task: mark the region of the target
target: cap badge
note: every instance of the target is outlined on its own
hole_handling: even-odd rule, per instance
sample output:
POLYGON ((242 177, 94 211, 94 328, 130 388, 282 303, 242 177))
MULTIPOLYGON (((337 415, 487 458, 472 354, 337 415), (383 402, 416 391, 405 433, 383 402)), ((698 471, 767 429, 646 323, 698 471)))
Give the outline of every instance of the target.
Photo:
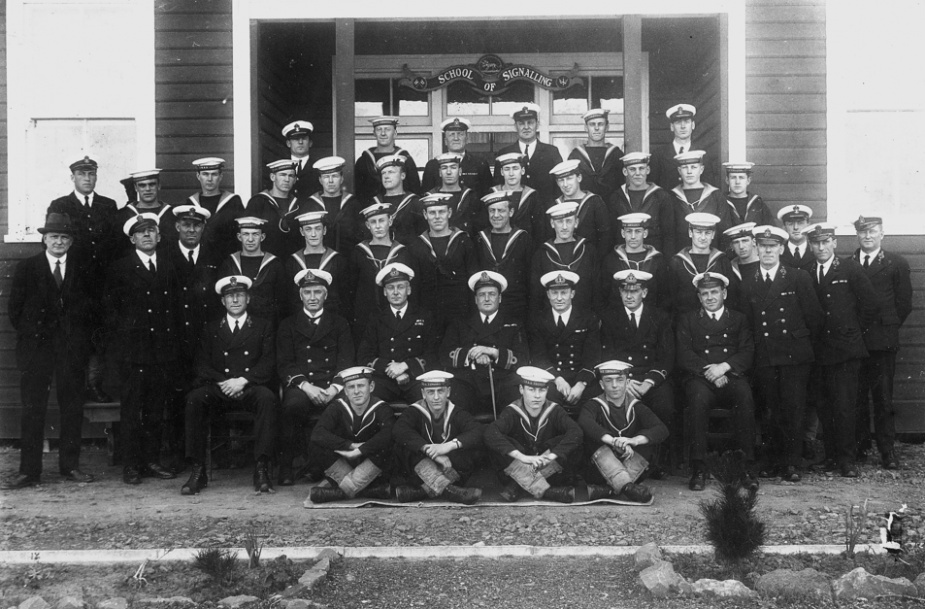
POLYGON ((490 279, 486 272, 482 272, 480 278, 481 281, 489 281, 490 279))
POLYGON ((764 232, 764 237, 769 238, 773 236, 773 235, 770 229, 766 229, 764 232))
POLYGON ((393 268, 390 272, 389 275, 391 277, 396 277, 399 275, 399 271, 398 270, 393 268))
POLYGON ((89 156, 85 156, 83 160, 84 162, 85 163, 89 163, 91 160, 89 156))
POLYGON ((234 276, 232 276, 229 281, 230 285, 232 286, 236 286, 237 284, 237 278, 234 276))
POLYGON ((634 274, 631 273, 625 278, 625 282, 628 283, 632 284, 637 282, 637 279, 634 274))
POLYGON ((565 280, 562 274, 559 274, 556 278, 556 282, 558 283, 562 283, 566 281, 565 280))

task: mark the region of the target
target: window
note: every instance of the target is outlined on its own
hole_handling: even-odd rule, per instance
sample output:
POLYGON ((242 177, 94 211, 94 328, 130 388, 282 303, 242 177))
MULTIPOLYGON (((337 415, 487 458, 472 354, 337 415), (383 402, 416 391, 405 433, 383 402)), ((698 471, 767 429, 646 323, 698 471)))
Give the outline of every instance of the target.
POLYGON ((623 78, 618 76, 592 76, 581 78, 582 84, 573 86, 566 90, 553 93, 553 113, 557 115, 580 115, 592 108, 598 108, 609 109, 612 113, 622 115, 624 110, 623 97, 623 78))
POLYGON ((355 107, 356 117, 370 117, 386 115, 399 116, 429 116, 430 95, 426 92, 419 92, 409 88, 398 86, 396 79, 357 79, 355 85, 355 92, 356 96, 355 107))
POLYGON ((451 116, 507 116, 520 107, 523 103, 535 102, 535 92, 533 83, 519 81, 511 83, 508 89, 497 95, 485 95, 462 82, 451 83, 446 88, 446 115, 451 116))

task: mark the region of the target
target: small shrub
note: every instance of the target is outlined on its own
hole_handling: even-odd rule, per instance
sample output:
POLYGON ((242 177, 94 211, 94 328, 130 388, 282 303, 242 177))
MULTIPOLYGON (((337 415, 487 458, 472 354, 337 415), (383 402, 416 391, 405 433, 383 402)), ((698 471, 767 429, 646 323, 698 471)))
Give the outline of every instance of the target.
POLYGON ((848 506, 845 516, 845 545, 846 549, 845 553, 848 558, 855 558, 855 549, 863 532, 867 529, 868 521, 868 512, 867 508, 869 499, 865 499, 863 506, 853 505, 848 506))
POLYGON ((254 569, 260 566, 260 558, 263 548, 263 544, 256 530, 256 528, 252 526, 245 535, 244 542, 244 547, 249 559, 249 568, 254 569))
POLYGON ((743 452, 739 451, 726 451, 722 456, 710 455, 707 461, 709 469, 718 482, 717 496, 713 501, 701 503, 700 510, 706 520, 707 528, 707 539, 713 546, 718 559, 726 561, 737 561, 750 557, 763 545, 765 538, 765 524, 757 517, 756 510, 758 501, 756 493, 743 488, 743 483, 746 477, 743 452))
POLYGON ((237 568, 237 553, 225 548, 207 548, 199 551, 194 557, 193 561, 194 567, 198 569, 216 581, 225 584, 231 584, 234 580, 235 572, 237 568))

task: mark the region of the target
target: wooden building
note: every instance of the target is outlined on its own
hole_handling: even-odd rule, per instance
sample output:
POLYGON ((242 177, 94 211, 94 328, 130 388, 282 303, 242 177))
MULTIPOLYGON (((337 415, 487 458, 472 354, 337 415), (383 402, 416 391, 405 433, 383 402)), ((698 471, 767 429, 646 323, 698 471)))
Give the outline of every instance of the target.
MULTIPOLYGON (((371 142, 370 115, 400 114, 399 143, 413 153, 420 167, 443 148, 439 124, 447 116, 464 116, 473 122, 471 146, 489 155, 516 139, 508 113, 518 103, 531 100, 542 106, 541 139, 559 146, 565 156, 583 137, 582 112, 601 103, 612 109, 610 140, 627 151, 651 149, 671 139, 664 110, 677 102, 697 105, 695 140, 715 160, 746 159, 757 164, 752 186, 774 209, 796 203, 811 205, 817 218, 846 225, 861 212, 882 211, 890 235, 885 247, 908 256, 914 270, 915 310, 902 331, 903 346, 897 366, 896 401, 904 431, 925 433, 925 211, 906 197, 925 188, 925 178, 905 155, 876 147, 921 142, 923 127, 909 125, 908 112, 925 114, 924 105, 902 106, 915 96, 906 90, 859 101, 855 85, 864 49, 882 48, 895 25, 817 0, 703 0, 697 4, 657 0, 634 7, 598 2, 557 14, 496 14, 497 6, 480 0, 455 6, 452 19, 427 2, 357 9, 279 0, 163 0, 152 4, 122 0, 79 0, 63 5, 33 0, 9 0, 3 7, 0 174, 0 304, 3 309, 14 262, 38 250, 36 230, 49 200, 69 191, 67 163, 86 152, 101 160, 99 191, 124 202, 118 180, 137 167, 162 167, 163 200, 179 204, 196 186, 190 161, 201 156, 221 156, 229 161, 224 185, 245 197, 265 187, 265 163, 288 155, 278 129, 294 119, 308 119, 315 125, 312 158, 335 153, 353 160, 371 142), (888 154, 892 160, 879 176, 865 175, 865 168, 888 154), (496 70, 521 67, 503 87, 496 70), (38 52, 52 38, 64 52, 38 52), (32 38, 13 34, 41 29, 51 35, 32 38), (855 36, 857 28, 873 28, 866 37, 855 36)), ((6 316, 0 318, 0 438, 18 436, 18 377, 14 362, 14 339, 6 316)), ((844 252, 854 249, 855 240, 849 229, 839 245, 844 252)), ((897 35, 889 44, 910 45, 897 35)))

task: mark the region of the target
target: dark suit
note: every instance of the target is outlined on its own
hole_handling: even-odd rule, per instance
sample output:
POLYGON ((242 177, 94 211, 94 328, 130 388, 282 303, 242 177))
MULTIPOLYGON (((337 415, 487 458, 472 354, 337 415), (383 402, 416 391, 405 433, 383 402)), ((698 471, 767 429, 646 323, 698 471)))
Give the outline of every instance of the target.
POLYGON ((867 268, 863 267, 863 253, 859 249, 855 254, 855 259, 861 264, 865 274, 870 280, 880 301, 879 313, 866 330, 863 337, 870 356, 862 364, 859 378, 858 401, 859 414, 857 431, 859 443, 869 443, 870 416, 868 394, 872 397, 874 408, 874 423, 876 444, 881 454, 892 450, 895 438, 895 426, 892 400, 896 353, 899 349, 899 329, 912 310, 912 290, 909 264, 902 256, 881 250, 876 257, 870 260, 867 268))
MULTIPOLYGON (((491 170, 487 162, 480 156, 467 151, 463 156, 460 166, 460 183, 463 188, 472 189, 479 199, 490 191, 492 184, 492 177, 491 170)), ((425 166, 421 183, 422 193, 439 188, 441 181, 439 174, 439 162, 435 159, 430 159, 425 166)))
POLYGON ((439 347, 438 356, 442 369, 453 372, 453 394, 454 402, 471 411, 486 412, 491 406, 491 390, 487 367, 480 365, 472 365, 467 360, 467 355, 474 346, 492 347, 499 351, 498 360, 492 364, 496 405, 498 409, 516 396, 519 379, 514 372, 519 366, 527 365, 528 357, 528 347, 523 332, 517 320, 507 319, 499 311, 488 325, 484 324, 480 313, 476 312, 466 317, 452 320, 439 347))
POLYGON ((616 189, 609 199, 605 199, 611 214, 611 224, 617 243, 624 242, 620 235, 622 224, 617 218, 632 213, 645 213, 652 217, 648 222, 648 234, 645 241, 657 250, 669 256, 673 254, 681 248, 677 241, 675 216, 677 205, 671 192, 650 183, 645 191, 642 191, 641 205, 634 205, 631 191, 624 185, 616 189))
POLYGON ((274 453, 278 399, 276 393, 266 386, 275 376, 275 342, 272 328, 267 320, 250 315, 235 334, 225 315, 219 320, 209 322, 204 330, 196 355, 196 387, 186 395, 185 410, 186 457, 199 463, 204 463, 206 449, 207 413, 220 407, 245 408, 255 413, 255 458, 272 457, 274 453), (217 384, 231 378, 245 378, 248 382, 240 398, 232 398, 225 395, 217 384))
POLYGON ((171 265, 175 269, 178 282, 178 330, 181 343, 180 356, 183 363, 182 372, 191 381, 194 374, 192 367, 195 354, 198 348, 204 325, 207 321, 216 320, 223 310, 220 303, 220 298, 213 289, 218 276, 218 260, 205 245, 200 246, 199 255, 194 264, 190 263, 186 249, 177 243, 169 246, 167 252, 171 265))
MULTIPOLYGON (((557 147, 536 140, 531 144, 531 148, 535 147, 525 168, 522 184, 529 186, 538 191, 542 200, 551 201, 557 197, 560 193, 554 176, 549 173, 552 168, 563 161, 557 147)), ((517 142, 501 149, 496 156, 502 156, 509 153, 521 154, 520 142, 517 142)), ((500 164, 496 162, 494 170, 495 184, 504 183, 500 164)))
POLYGON ((605 202, 624 182, 624 177, 622 173, 623 166, 620 160, 624 153, 619 147, 608 143, 605 147, 589 148, 584 144, 580 144, 569 154, 568 159, 572 160, 577 159, 580 163, 578 168, 582 178, 581 185, 582 189, 600 196, 605 202))
POLYGON ((682 315, 678 322, 676 333, 677 366, 684 375, 683 384, 687 399, 686 406, 690 413, 691 460, 702 462, 705 458, 707 449, 706 438, 709 411, 719 403, 734 411, 733 423, 738 446, 750 462, 754 457, 755 425, 752 391, 745 374, 752 366, 754 354, 754 341, 745 315, 726 307, 720 319, 712 320, 702 308, 682 315), (729 382, 721 389, 704 377, 704 366, 726 362, 731 368, 724 376, 729 382))
POLYGON ((769 412, 772 427, 771 441, 766 443, 778 465, 800 467, 802 460, 802 436, 804 412, 806 407, 808 382, 814 356, 813 343, 821 330, 824 315, 813 288, 811 276, 804 271, 779 264, 774 278, 769 285, 765 282, 763 269, 759 267, 752 275, 743 278, 741 301, 753 332, 756 350, 754 379, 757 391, 769 412))
POLYGON ((320 190, 320 172, 313 167, 313 163, 310 157, 306 157, 299 162, 292 158, 294 163, 299 163, 301 170, 297 164, 296 174, 297 180, 292 190, 292 194, 300 199, 305 199, 320 190))
POLYGON ((795 258, 790 249, 791 246, 789 242, 784 246, 784 251, 781 257, 781 263, 792 268, 799 268, 811 274, 815 269, 815 259, 807 240, 802 247, 802 254, 799 259, 795 258))
POLYGON ((417 195, 423 192, 421 185, 421 179, 414 160, 410 153, 396 145, 394 152, 386 153, 375 152, 375 147, 364 150, 356 161, 354 173, 354 181, 356 196, 363 200, 370 200, 375 196, 380 195, 384 192, 381 184, 380 175, 376 162, 383 157, 395 154, 401 155, 405 160, 403 171, 406 175, 402 185, 405 192, 417 195))
POLYGON ((817 297, 825 313, 825 320, 821 335, 815 346, 816 363, 821 373, 824 398, 819 401, 820 422, 823 426, 826 458, 836 460, 840 466, 853 464, 856 458, 856 410, 858 375, 861 361, 868 356, 863 336, 864 330, 875 321, 880 303, 874 288, 861 267, 851 258, 840 259, 836 257, 820 285, 818 278, 818 268, 813 271, 813 282, 817 297))
MULTIPOLYGON (((116 225, 117 205, 114 200, 95 193, 92 204, 89 208, 72 192, 66 196, 55 199, 49 205, 47 213, 62 213, 68 215, 75 230, 74 241, 68 253, 84 260, 85 270, 88 277, 101 277, 117 255, 117 250, 122 244, 124 238, 121 225, 116 225)), ((103 282, 88 282, 87 289, 99 299, 103 282)))
POLYGON ((460 446, 446 455, 455 471, 459 474, 459 481, 463 486, 475 469, 482 444, 483 426, 474 420, 470 413, 450 402, 441 419, 436 426, 431 412, 423 401, 418 401, 405 410, 394 424, 392 433, 396 451, 396 461, 402 465, 402 475, 420 485, 422 481, 415 472, 415 466, 427 456, 422 449, 428 444, 439 444, 459 440, 460 446))
POLYGON ((396 319, 394 312, 389 306, 377 315, 370 317, 357 350, 357 363, 374 368, 373 380, 375 384, 374 394, 379 398, 389 402, 401 399, 412 402, 421 399, 416 377, 437 366, 436 337, 433 318, 429 311, 417 309, 409 305, 400 321, 396 319), (391 362, 408 364, 408 379, 400 384, 384 372, 391 362))
POLYGON ((45 252, 18 262, 14 272, 8 305, 10 320, 17 333, 16 356, 17 369, 21 372, 20 386, 22 405, 20 474, 38 477, 42 470, 42 455, 46 413, 51 382, 54 377, 60 414, 60 434, 59 467, 62 474, 78 468, 83 410, 83 370, 89 353, 91 324, 93 309, 91 299, 86 293, 80 259, 67 255, 63 283, 58 287, 45 252))

